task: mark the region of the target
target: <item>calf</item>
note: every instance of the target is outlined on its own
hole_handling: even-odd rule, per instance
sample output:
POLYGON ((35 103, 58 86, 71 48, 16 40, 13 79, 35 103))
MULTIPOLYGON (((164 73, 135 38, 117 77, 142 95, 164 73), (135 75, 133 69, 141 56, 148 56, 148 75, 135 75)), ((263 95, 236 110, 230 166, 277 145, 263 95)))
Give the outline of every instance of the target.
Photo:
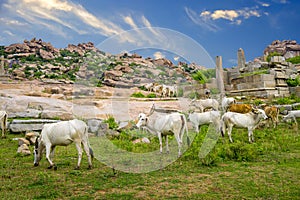
POLYGON ((42 157, 43 150, 46 149, 46 158, 51 166, 47 167, 50 169, 54 166, 54 170, 57 168, 52 161, 50 157, 50 153, 53 157, 55 146, 66 146, 74 142, 76 146, 78 153, 78 160, 76 169, 79 169, 82 157, 82 149, 81 144, 83 146, 88 158, 89 168, 92 168, 92 164, 91 157, 94 155, 90 147, 88 139, 88 131, 87 133, 88 128, 85 122, 75 119, 74 120, 58 122, 57 123, 49 124, 44 125, 40 137, 36 139, 34 154, 34 166, 38 166, 40 161, 42 157))
POLYGON ((233 126, 245 128, 249 129, 248 130, 248 139, 251 144, 254 140, 253 131, 256 127, 260 121, 262 119, 266 119, 268 118, 265 113, 264 110, 260 109, 256 109, 249 113, 244 114, 232 112, 227 112, 222 116, 221 123, 221 133, 223 138, 227 127, 228 131, 228 135, 231 143, 233 141, 231 137, 231 134, 233 126))
POLYGON ((228 107, 227 111, 231 112, 242 113, 248 113, 252 111, 253 109, 252 105, 248 104, 230 104, 228 107))
MULTIPOLYGON (((166 146, 167 152, 169 152, 168 139, 167 135, 174 135, 178 144, 178 156, 181 156, 182 139, 185 132, 188 134, 187 124, 186 120, 185 115, 176 112, 174 113, 162 115, 156 115, 152 113, 151 115, 147 115, 141 112, 138 116, 139 120, 136 125, 138 128, 143 127, 144 127, 150 132, 158 136, 160 145, 160 153, 162 153, 162 137, 165 137, 166 142, 166 146)), ((187 136, 188 143, 189 145, 189 139, 187 136)))
POLYGON ((236 104, 236 100, 232 97, 224 97, 222 100, 221 106, 223 111, 226 112, 229 105, 234 104, 236 104))
POLYGON ((209 108, 213 108, 213 110, 218 110, 219 106, 219 104, 217 100, 215 99, 209 99, 199 100, 193 99, 190 104, 190 106, 193 106, 197 108, 202 112, 206 109, 209 108))
POLYGON ((300 110, 291 110, 293 111, 289 111, 287 115, 283 117, 283 121, 285 122, 289 119, 295 120, 293 121, 298 125, 296 118, 299 118, 300 116, 300 110))
POLYGON ((198 133, 199 131, 199 126, 206 124, 211 124, 211 123, 215 125, 217 130, 219 130, 220 124, 220 116, 221 116, 219 111, 207 111, 209 112, 199 113, 195 113, 197 112, 191 113, 190 113, 188 118, 192 123, 194 127, 196 132, 198 133))
POLYGON ((266 106, 265 105, 264 110, 268 118, 268 120, 271 119, 274 129, 277 126, 278 122, 278 120, 279 108, 275 106, 266 106))

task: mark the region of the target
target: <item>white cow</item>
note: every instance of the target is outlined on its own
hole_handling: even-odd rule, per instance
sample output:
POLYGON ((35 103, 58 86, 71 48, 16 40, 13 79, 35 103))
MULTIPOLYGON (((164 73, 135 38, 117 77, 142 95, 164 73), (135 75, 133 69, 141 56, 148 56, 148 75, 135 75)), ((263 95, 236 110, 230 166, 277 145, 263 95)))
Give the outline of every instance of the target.
POLYGON ((222 109, 225 113, 226 112, 229 105, 231 104, 235 104, 236 102, 236 100, 232 97, 224 97, 222 100, 221 107, 222 105, 222 109))
POLYGON ((217 131, 221 130, 220 129, 220 119, 221 115, 219 111, 210 111, 202 113, 193 112, 195 113, 190 113, 188 118, 192 123, 194 127, 196 132, 198 133, 199 131, 200 126, 206 124, 211 124, 211 123, 215 125, 217 131))
POLYGON ((228 135, 231 143, 233 141, 231 137, 231 134, 233 126, 245 128, 249 129, 248 130, 248 139, 251 144, 254 140, 253 131, 256 127, 260 121, 262 119, 266 119, 268 118, 265 113, 262 109, 256 109, 252 111, 252 112, 244 114, 233 112, 227 112, 222 116, 221 123, 221 133, 223 138, 227 127, 228 131, 228 135))
POLYGON ((286 116, 283 116, 283 121, 285 122, 289 119, 295 120, 293 121, 298 125, 296 118, 299 118, 300 116, 300 110, 292 110, 291 112, 290 110, 286 116))
POLYGON ((209 99, 199 100, 193 99, 190 104, 190 106, 193 106, 197 108, 202 112, 206 109, 209 108, 213 108, 214 110, 218 110, 219 106, 219 104, 217 100, 215 99, 209 99))
POLYGON ((7 115, 6 111, 0 111, 0 119, 2 134, 2 138, 5 138, 6 137, 5 133, 6 135, 6 129, 7 123, 8 113, 7 115))
POLYGON ((152 91, 154 86, 154 83, 149 83, 145 85, 144 86, 147 91, 152 91))
POLYGON ((74 142, 76 146, 78 153, 78 161, 76 169, 79 169, 82 157, 82 149, 81 145, 83 145, 84 150, 86 153, 88 158, 89 168, 92 168, 92 163, 91 158, 93 155, 92 149, 90 147, 88 139, 88 128, 85 122, 76 119, 68 121, 63 121, 51 124, 45 124, 42 130, 41 135, 36 141, 35 145, 34 156, 34 166, 38 166, 40 161, 42 157, 43 150, 46 149, 46 158, 50 164, 49 169, 51 169, 54 165, 54 169, 58 169, 51 160, 50 157, 50 152, 52 158, 54 154, 54 150, 56 146, 66 146, 74 142))
MULTIPOLYGON (((150 132, 158 136, 160 145, 160 151, 162 154, 162 136, 164 136, 166 141, 166 144, 167 152, 169 152, 168 141, 168 135, 174 135, 178 144, 178 156, 181 156, 182 139, 185 131, 188 134, 187 124, 185 115, 176 112, 173 113, 160 115, 155 115, 147 116, 146 114, 142 113, 139 114, 139 120, 136 125, 138 128, 143 127, 144 127, 150 132)), ((187 135, 188 144, 189 146, 189 138, 187 135)))
POLYGON ((178 89, 176 85, 172 85, 174 86, 169 86, 169 97, 173 97, 176 96, 177 98, 178 94, 178 89))

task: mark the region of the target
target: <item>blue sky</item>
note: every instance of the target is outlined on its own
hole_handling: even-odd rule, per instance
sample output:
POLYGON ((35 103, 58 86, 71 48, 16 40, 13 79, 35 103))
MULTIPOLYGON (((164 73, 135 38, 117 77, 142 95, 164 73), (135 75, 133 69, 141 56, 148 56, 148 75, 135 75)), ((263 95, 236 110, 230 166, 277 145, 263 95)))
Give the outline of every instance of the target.
POLYGON ((120 51, 141 52, 142 56, 159 57, 168 57, 172 54, 175 64, 179 57, 209 67, 213 67, 210 62, 217 56, 223 56, 223 67, 231 67, 236 65, 237 61, 236 55, 239 48, 244 48, 247 62, 257 57, 262 56, 264 48, 274 40, 293 39, 300 43, 299 27, 300 13, 300 1, 296 0, 180 0, 176 1, 160 0, 73 0, 0 0, 0 45, 8 45, 14 43, 22 43, 24 39, 39 38, 51 43, 56 47, 63 48, 70 44, 76 44, 90 41, 103 50, 110 46, 116 47, 120 43, 122 48, 115 48, 120 51), (212 59, 208 62, 204 61, 208 59, 207 55, 212 59), (138 49, 149 49, 143 52, 138 49))

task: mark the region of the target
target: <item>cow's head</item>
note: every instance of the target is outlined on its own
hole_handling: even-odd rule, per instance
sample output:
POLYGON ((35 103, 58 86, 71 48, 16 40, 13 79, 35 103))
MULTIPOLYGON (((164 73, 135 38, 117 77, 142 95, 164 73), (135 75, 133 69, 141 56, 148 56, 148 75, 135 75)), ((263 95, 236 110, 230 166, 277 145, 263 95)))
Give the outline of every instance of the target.
POLYGON ((264 119, 268 119, 268 118, 264 110, 255 108, 251 110, 253 111, 252 112, 255 114, 259 114, 257 115, 262 116, 260 117, 264 119))
POLYGON ((142 113, 141 112, 138 116, 138 121, 136 125, 138 128, 139 128, 146 125, 148 120, 148 118, 146 114, 142 113))
POLYGON ((41 137, 38 136, 36 139, 35 143, 34 154, 34 166, 38 166, 39 164, 40 159, 41 161, 42 154, 44 147, 41 141, 41 137))

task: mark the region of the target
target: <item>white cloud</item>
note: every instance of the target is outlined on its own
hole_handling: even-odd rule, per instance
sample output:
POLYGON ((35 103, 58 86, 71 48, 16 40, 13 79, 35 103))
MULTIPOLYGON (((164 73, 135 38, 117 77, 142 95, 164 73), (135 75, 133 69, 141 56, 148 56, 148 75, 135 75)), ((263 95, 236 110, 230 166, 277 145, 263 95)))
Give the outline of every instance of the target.
POLYGON ((125 16, 127 17, 123 17, 125 24, 126 22, 129 26, 130 25, 131 28, 134 29, 138 28, 138 27, 135 23, 132 17, 130 16, 125 16))
MULTIPOLYGON (((232 21, 236 18, 240 16, 239 15, 237 11, 233 10, 217 10, 213 12, 210 16, 213 20, 216 20, 221 18, 226 19, 232 21)), ((206 12, 207 14, 207 11, 206 12)))
POLYGON ((2 32, 7 35, 12 37, 16 35, 14 34, 10 31, 9 30, 6 30, 2 32))
MULTIPOLYGON (((117 25, 105 19, 99 19, 94 15, 88 12, 85 8, 80 5, 67 0, 46 0, 48 1, 40 0, 9 0, 3 5, 5 9, 11 13, 17 15, 14 17, 20 17, 24 19, 27 23, 45 25, 51 23, 55 23, 56 25, 50 27, 54 28, 53 32, 57 32, 55 28, 59 25, 70 29, 80 34, 84 34, 89 33, 91 29, 100 34, 105 36, 109 36, 120 33, 124 30, 117 25)), ((46 28, 51 28, 48 26, 46 26, 46 28)))
POLYGON ((201 15, 199 15, 193 10, 189 8, 185 7, 185 11, 190 20, 194 23, 202 27, 207 30, 214 32, 218 31, 220 29, 213 21, 210 16, 212 14, 208 11, 204 11, 199 14, 201 15))
POLYGON ((165 55, 161 52, 155 52, 153 55, 154 58, 156 59, 165 58, 165 55))
POLYGON ((176 61, 177 61, 181 58, 179 56, 175 56, 173 59, 176 61))
POLYGON ((193 21, 197 24, 201 25, 202 24, 198 22, 206 22, 206 24, 208 23, 213 24, 212 21, 215 21, 221 19, 227 20, 231 22, 233 24, 239 25, 243 22, 242 21, 251 17, 261 17, 260 11, 257 10, 257 8, 242 8, 244 9, 234 10, 224 10, 206 11, 208 10, 203 11, 198 15, 200 16, 199 19, 195 22, 195 21, 189 13, 193 13, 191 11, 187 12, 188 15, 192 21, 193 21))

